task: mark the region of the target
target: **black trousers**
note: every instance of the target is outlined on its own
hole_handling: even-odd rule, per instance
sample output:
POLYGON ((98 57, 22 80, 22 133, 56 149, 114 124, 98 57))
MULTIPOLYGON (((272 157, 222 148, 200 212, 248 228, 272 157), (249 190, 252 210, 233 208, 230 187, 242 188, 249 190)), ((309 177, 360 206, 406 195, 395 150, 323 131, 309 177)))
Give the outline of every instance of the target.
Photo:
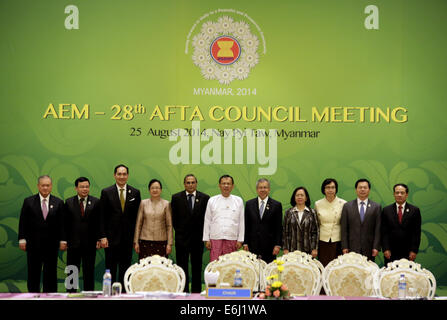
POLYGON ((192 277, 191 286, 191 293, 200 293, 202 286, 202 262, 203 252, 204 246, 202 241, 199 243, 195 244, 191 246, 183 246, 180 244, 176 244, 175 248, 176 252, 176 264, 184 270, 185 274, 185 287, 184 291, 189 293, 189 258, 191 258, 191 273, 192 277))
POLYGON ((57 292, 57 273, 58 251, 59 249, 57 244, 43 244, 43 247, 39 248, 28 248, 27 251, 28 273, 27 286, 29 292, 40 292, 40 286, 41 276, 43 273, 43 292, 57 292))
POLYGON ((133 250, 132 242, 127 242, 127 241, 116 246, 112 246, 105 249, 105 263, 106 269, 110 269, 112 277, 112 282, 120 282, 124 289, 124 277, 125 273, 131 264, 132 256, 132 248, 133 250), (116 276, 118 271, 118 277, 116 276))
MULTIPOLYGON (((80 274, 80 267, 82 262, 83 280, 83 290, 88 291, 94 291, 94 273, 96 254, 96 241, 95 243, 87 245, 82 246, 77 248, 68 248, 67 253, 67 265, 75 265, 78 269, 80 274)), ((76 292, 76 289, 67 290, 71 292, 76 292)))

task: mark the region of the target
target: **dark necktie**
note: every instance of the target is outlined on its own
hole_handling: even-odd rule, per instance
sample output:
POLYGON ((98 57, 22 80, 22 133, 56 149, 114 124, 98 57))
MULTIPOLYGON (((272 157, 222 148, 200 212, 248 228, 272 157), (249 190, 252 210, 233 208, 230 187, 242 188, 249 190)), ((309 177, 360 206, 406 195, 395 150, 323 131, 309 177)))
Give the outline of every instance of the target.
POLYGON ((193 202, 192 200, 193 194, 188 194, 188 201, 189 207, 192 213, 193 209, 193 202))
POLYGON ((398 218, 400 225, 402 222, 402 206, 399 206, 398 209, 398 218))
POLYGON ((84 205, 84 201, 85 199, 84 198, 80 198, 80 203, 81 217, 84 217, 85 213, 84 205))

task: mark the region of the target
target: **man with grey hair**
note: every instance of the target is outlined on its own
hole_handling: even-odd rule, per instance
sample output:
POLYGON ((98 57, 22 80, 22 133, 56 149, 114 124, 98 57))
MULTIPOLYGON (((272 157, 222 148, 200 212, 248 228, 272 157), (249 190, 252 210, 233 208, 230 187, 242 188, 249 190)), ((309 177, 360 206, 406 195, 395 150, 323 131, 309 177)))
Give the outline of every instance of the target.
POLYGON ((27 287, 29 292, 40 292, 40 280, 43 267, 43 292, 57 292, 57 272, 58 250, 66 250, 67 244, 65 237, 65 231, 63 226, 64 202, 51 194, 52 188, 52 179, 47 175, 43 175, 38 178, 38 194, 32 196, 25 199, 21 210, 18 235, 19 241, 19 248, 27 253, 28 271, 27 287))
POLYGON ((245 233, 244 250, 249 251, 261 257, 265 262, 269 263, 275 259, 280 250, 280 246, 282 242, 282 204, 279 202, 269 197, 270 191, 270 181, 264 178, 260 178, 256 184, 256 190, 258 197, 247 201, 245 207, 245 233))

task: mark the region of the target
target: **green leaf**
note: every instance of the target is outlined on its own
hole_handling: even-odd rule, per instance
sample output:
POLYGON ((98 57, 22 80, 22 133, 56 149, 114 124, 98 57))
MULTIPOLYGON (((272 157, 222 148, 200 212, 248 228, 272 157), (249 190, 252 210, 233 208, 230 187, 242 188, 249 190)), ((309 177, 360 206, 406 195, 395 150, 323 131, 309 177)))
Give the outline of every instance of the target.
POLYGON ((423 224, 421 228, 422 230, 427 232, 434 236, 441 244, 444 250, 447 252, 447 224, 441 223, 425 223, 427 224, 423 224))
POLYGON ((447 190, 447 162, 443 161, 427 161, 423 163, 422 162, 421 166, 431 172, 436 176, 437 176, 447 190))
POLYGON ((18 249, 18 247, 13 245, 13 243, 17 243, 17 241, 7 241, 4 247, 0 247, 0 264, 1 276, 3 279, 12 277, 12 276, 21 274, 22 270, 26 270, 27 261, 26 260, 26 253, 25 253, 18 249))
POLYGON ((8 239, 8 235, 6 230, 1 226, 0 227, 0 246, 1 246, 5 245, 8 239))
POLYGON ((12 217, 8 217, 1 220, 0 221, 0 225, 3 225, 8 227, 13 230, 17 230, 18 226, 19 220, 20 219, 12 217))
POLYGON ((447 274, 447 255, 445 254, 434 251, 433 247, 429 247, 425 252, 421 252, 417 255, 416 262, 420 264, 424 268, 432 272, 436 279, 440 279, 447 274))
POLYGON ((390 173, 390 177, 389 178, 391 183, 399 183, 396 181, 400 181, 398 179, 399 174, 403 171, 408 168, 408 164, 404 162, 399 162, 391 169, 390 173))
POLYGON ((21 176, 26 183, 28 188, 32 193, 37 192, 37 178, 40 176, 38 166, 35 160, 29 157, 19 156, 13 155, 9 155, 4 157, 0 160, 14 168, 21 176))
POLYGON ((419 251, 423 251, 427 249, 429 245, 429 241, 427 237, 424 232, 421 232, 421 243, 420 241, 419 251))
POLYGON ((8 170, 5 166, 1 165, 0 166, 0 183, 5 183, 9 178, 9 174, 8 170))

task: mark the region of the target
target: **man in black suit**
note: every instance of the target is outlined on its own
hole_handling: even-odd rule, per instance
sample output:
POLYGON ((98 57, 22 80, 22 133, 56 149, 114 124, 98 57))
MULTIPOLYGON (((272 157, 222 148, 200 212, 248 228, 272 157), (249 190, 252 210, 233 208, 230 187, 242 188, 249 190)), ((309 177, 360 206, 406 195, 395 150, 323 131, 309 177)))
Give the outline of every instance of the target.
POLYGON ((43 266, 43 292, 57 292, 57 273, 58 251, 67 249, 63 225, 64 205, 62 200, 50 194, 52 190, 52 180, 48 175, 44 175, 38 178, 38 186, 39 193, 25 199, 22 207, 20 216, 18 237, 19 241, 19 248, 27 253, 28 271, 27 287, 29 292, 40 292, 40 280, 43 266))
POLYGON ((105 259, 106 269, 110 269, 112 276, 112 282, 120 281, 124 288, 124 276, 126 271, 131 264, 132 256, 133 241, 137 214, 141 200, 140 191, 127 184, 129 171, 125 165, 121 164, 114 168, 114 176, 116 184, 102 190, 100 200, 100 231, 101 247, 105 248, 105 259), (116 275, 118 269, 118 278, 116 275))
POLYGON ((191 267, 192 271, 191 292, 196 293, 201 293, 202 259, 204 246, 202 239, 205 211, 210 196, 197 190, 197 178, 192 174, 187 174, 184 179, 184 184, 185 190, 173 195, 171 200, 172 216, 172 220, 175 233, 176 263, 184 270, 186 278, 185 287, 185 292, 189 292, 189 257, 191 257, 191 267))
POLYGON ((263 178, 258 180, 256 185, 257 197, 246 202, 245 211, 245 233, 244 250, 249 251, 261 257, 265 262, 269 263, 275 259, 280 250, 282 239, 282 204, 279 202, 269 197, 270 189, 270 182, 263 178))
MULTIPOLYGON (((99 233, 99 216, 100 214, 99 199, 89 195, 90 189, 90 182, 88 178, 84 177, 79 177, 75 182, 75 187, 77 195, 66 200, 65 205, 65 219, 66 233, 68 241, 67 260, 67 265, 75 265, 79 270, 82 260, 83 272, 83 285, 85 291, 94 291, 94 269, 95 265, 96 251, 100 246, 98 239, 99 233)), ((77 287, 68 291, 76 292, 77 287)))
POLYGON ((357 195, 357 199, 344 204, 341 216, 341 227, 342 249, 344 254, 352 251, 368 257, 368 259, 374 261, 380 249, 381 208, 379 204, 368 199, 371 186, 370 182, 366 179, 359 179, 355 185, 357 195))
POLYGON ((382 245, 385 261, 385 267, 390 262, 404 258, 414 261, 418 252, 421 235, 421 216, 419 208, 406 202, 408 197, 409 190, 407 185, 403 184, 397 184, 393 187, 394 193, 394 197, 396 202, 384 208, 382 212, 382 245))

